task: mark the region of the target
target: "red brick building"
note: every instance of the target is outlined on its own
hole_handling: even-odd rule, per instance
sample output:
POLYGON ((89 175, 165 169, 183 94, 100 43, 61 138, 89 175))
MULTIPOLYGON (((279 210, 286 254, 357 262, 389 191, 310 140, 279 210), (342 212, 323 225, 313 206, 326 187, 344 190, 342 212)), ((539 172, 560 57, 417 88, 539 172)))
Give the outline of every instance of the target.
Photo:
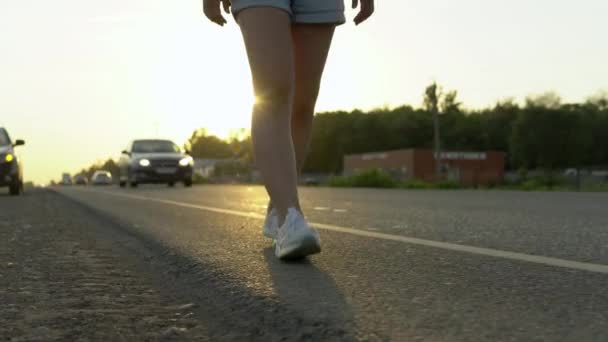
MULTIPOLYGON (((431 182, 436 179, 435 174, 436 159, 432 150, 422 149, 405 149, 399 150, 351 155, 344 156, 344 174, 348 175, 363 170, 377 168, 387 171, 401 180, 417 179, 431 182)), ((474 152, 447 152, 441 152, 442 178, 459 182, 464 185, 472 186, 502 183, 504 179, 505 153, 496 151, 474 152)))

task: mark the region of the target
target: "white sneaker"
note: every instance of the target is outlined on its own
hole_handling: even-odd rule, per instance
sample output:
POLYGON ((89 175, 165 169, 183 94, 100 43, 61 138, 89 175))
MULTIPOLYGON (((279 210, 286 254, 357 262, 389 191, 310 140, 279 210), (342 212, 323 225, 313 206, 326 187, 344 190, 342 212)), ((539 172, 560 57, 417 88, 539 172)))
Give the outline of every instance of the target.
POLYGON ((287 216, 284 223, 278 230, 275 252, 276 256, 280 259, 291 259, 302 258, 308 255, 319 253, 321 251, 319 233, 309 226, 300 212, 293 208, 289 208, 287 216))
POLYGON ((277 237, 277 232, 279 228, 278 225, 278 214, 275 208, 272 208, 267 214, 264 224, 263 229, 263 235, 267 237, 272 239, 276 239, 277 237))

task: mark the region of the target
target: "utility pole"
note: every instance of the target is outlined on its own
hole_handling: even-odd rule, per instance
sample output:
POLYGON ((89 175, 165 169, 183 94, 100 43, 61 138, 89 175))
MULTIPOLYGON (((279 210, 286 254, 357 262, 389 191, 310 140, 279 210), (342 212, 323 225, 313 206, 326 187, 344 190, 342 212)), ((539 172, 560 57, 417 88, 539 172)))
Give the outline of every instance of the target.
POLYGON ((439 111, 436 103, 433 111, 434 133, 434 140, 436 160, 436 176, 438 181, 441 177, 442 168, 441 163, 441 153, 440 138, 439 115, 439 111))
POLYGON ((427 110, 431 111, 433 116, 434 132, 434 143, 435 165, 435 172, 436 180, 439 180, 441 177, 441 153, 440 138, 439 115, 439 98, 440 96, 437 84, 433 82, 426 90, 426 94, 425 102, 427 110))

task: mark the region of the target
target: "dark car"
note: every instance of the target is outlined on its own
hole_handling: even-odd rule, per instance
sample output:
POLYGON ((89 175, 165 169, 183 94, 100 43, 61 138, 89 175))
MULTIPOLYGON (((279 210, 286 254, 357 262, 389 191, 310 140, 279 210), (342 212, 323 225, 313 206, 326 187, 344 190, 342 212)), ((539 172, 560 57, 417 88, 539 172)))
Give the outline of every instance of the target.
POLYGON ((74 181, 73 179, 74 184, 79 185, 87 185, 88 183, 88 181, 85 175, 76 175, 78 176, 74 177, 74 181))
POLYGON ((13 144, 7 132, 4 128, 0 127, 0 187, 9 187, 9 193, 12 195, 20 195, 23 191, 23 179, 22 166, 20 161, 14 150, 14 147, 26 144, 23 140, 16 140, 13 144))
POLYGON ((150 139, 146 140, 133 140, 122 153, 119 163, 120 172, 119 181, 120 186, 124 187, 128 184, 132 187, 145 183, 166 183, 171 186, 178 182, 181 182, 188 187, 192 185, 192 180, 193 158, 186 153, 182 152, 180 148, 174 143, 168 140, 163 140, 150 139))

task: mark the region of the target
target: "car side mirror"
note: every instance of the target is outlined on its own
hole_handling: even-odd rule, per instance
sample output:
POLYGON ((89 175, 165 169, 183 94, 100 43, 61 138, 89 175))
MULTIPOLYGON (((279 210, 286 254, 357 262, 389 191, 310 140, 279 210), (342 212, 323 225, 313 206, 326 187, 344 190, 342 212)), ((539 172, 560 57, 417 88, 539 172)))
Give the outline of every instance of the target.
POLYGON ((189 150, 185 150, 184 152, 186 153, 184 154, 191 155, 191 151, 189 150))
POLYGON ((129 152, 125 150, 124 149, 121 153, 121 154, 128 155, 130 156, 130 152, 129 152))
POLYGON ((20 139, 18 139, 18 141, 17 139, 13 145, 13 147, 20 146, 21 146, 25 145, 25 141, 20 139))

